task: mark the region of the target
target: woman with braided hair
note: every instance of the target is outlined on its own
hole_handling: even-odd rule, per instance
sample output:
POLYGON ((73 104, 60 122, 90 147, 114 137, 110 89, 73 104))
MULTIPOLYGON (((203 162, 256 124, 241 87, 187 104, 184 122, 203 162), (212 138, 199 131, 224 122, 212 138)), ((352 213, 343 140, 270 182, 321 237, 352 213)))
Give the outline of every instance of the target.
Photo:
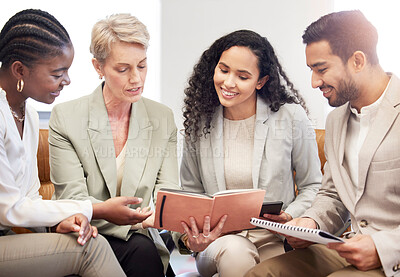
MULTIPOLYGON (((239 30, 224 36, 216 41, 204 52, 196 65, 185 90, 184 109, 185 144, 181 168, 181 185, 187 190, 212 194, 222 190, 257 188, 266 190, 265 201, 281 200, 285 204, 279 215, 266 214, 262 215, 268 220, 284 223, 300 215, 310 206, 321 183, 320 164, 314 130, 307 118, 305 104, 303 99, 285 74, 271 45, 267 39, 252 31, 246 30, 239 30), (294 192, 297 184, 298 195, 294 192)), ((279 236, 264 229, 242 231, 236 234, 221 234, 223 223, 230 218, 222 217, 216 228, 210 230, 210 218, 206 217, 202 232, 198 231, 193 217, 190 225, 182 224, 186 232, 182 239, 188 248, 197 253, 196 264, 201 276, 212 276, 218 272, 221 276, 243 276, 252 267, 260 261, 284 252, 283 240, 279 236)))
POLYGON ((52 103, 64 87, 70 83, 68 71, 73 59, 74 51, 69 35, 62 25, 52 15, 40 10, 24 10, 14 15, 4 26, 0 34, 0 122, 0 276, 63 276, 73 274, 83 276, 125 276, 108 243, 89 222, 92 219, 104 218, 117 224, 137 224, 152 214, 129 209, 128 204, 140 203, 141 199, 134 197, 123 197, 113 198, 101 203, 93 204, 89 201, 64 200, 58 201, 42 200, 38 192, 40 185, 38 175, 36 155, 38 146, 39 121, 37 112, 25 102, 28 97, 43 103, 52 103), (14 234, 10 228, 15 226, 20 227, 32 227, 39 231, 43 231, 49 226, 55 233, 14 234))

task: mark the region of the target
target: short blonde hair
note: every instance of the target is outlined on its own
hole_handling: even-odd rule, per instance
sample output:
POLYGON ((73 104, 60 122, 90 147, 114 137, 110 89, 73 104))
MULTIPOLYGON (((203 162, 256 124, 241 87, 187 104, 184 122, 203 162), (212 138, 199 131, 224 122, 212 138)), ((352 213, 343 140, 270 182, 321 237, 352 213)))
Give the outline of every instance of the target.
POLYGON ((98 21, 93 27, 91 37, 90 51, 99 62, 104 62, 111 52, 112 43, 119 41, 123 42, 140 44, 147 48, 150 37, 145 25, 134 16, 126 13, 119 14, 114 14, 105 18, 105 19, 98 21))

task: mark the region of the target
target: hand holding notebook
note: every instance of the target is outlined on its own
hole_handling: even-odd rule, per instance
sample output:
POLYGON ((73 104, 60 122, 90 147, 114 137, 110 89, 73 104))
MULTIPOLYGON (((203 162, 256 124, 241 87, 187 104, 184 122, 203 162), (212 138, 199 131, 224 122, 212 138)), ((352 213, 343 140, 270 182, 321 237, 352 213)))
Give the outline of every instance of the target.
POLYGON ((155 228, 184 232, 181 222, 184 222, 189 225, 189 217, 194 217, 198 228, 201 233, 204 223, 204 218, 206 215, 210 216, 210 226, 212 230, 224 215, 229 215, 222 230, 224 233, 252 228, 254 227, 250 224, 250 219, 259 215, 265 194, 265 191, 260 189, 250 189, 221 191, 213 195, 208 195, 204 193, 199 193, 181 190, 161 189, 157 195, 157 199, 155 217, 155 228))

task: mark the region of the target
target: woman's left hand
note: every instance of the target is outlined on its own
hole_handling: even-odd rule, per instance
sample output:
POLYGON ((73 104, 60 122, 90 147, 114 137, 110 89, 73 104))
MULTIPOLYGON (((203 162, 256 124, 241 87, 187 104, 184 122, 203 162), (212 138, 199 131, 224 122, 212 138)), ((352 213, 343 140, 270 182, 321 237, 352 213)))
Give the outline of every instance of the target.
POLYGON ((222 234, 222 230, 227 218, 227 215, 223 215, 217 225, 213 230, 210 230, 210 216, 205 216, 204 220, 203 231, 201 234, 199 231, 195 220, 193 216, 189 218, 190 224, 190 228, 185 222, 181 222, 183 228, 184 228, 185 232, 188 236, 187 245, 189 249, 195 252, 200 252, 206 249, 208 245, 218 238, 222 234))
MULTIPOLYGON (((150 228, 150 227, 154 227, 155 217, 155 213, 152 214, 152 215, 145 219, 142 223, 142 225, 143 229, 150 228)), ((150 211, 150 207, 147 207, 143 209, 139 212, 145 212, 145 213, 149 211, 150 211)))
POLYGON ((289 221, 293 219, 291 215, 287 213, 286 213, 282 210, 281 210, 279 215, 269 214, 264 214, 263 217, 264 218, 271 221, 277 222, 283 224, 284 224, 289 221))
POLYGON ((98 235, 98 231, 96 227, 95 226, 91 226, 87 218, 87 217, 82 214, 75 214, 65 219, 59 223, 56 227, 55 232, 60 233, 79 232, 79 236, 77 240, 79 244, 84 245, 91 237, 95 237, 98 235))

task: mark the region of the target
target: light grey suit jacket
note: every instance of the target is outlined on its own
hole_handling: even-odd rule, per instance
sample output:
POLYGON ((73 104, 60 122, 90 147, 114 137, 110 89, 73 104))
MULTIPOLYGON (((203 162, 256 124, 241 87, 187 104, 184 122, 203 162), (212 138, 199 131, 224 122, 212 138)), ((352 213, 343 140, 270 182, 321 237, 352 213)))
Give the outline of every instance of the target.
POLYGON ((400 275, 400 271, 393 271, 393 267, 400 264, 400 133, 400 80, 393 75, 386 93, 359 153, 359 158, 358 186, 353 186, 347 170, 343 167, 347 124, 350 114, 349 104, 344 105, 331 112, 327 119, 325 143, 325 152, 327 160, 324 169, 324 176, 321 189, 312 206, 305 215, 314 219, 322 229, 334 232, 341 227, 350 214, 353 228, 355 232, 371 235, 376 247, 385 272, 386 276, 400 275))
MULTIPOLYGON (((253 187, 266 190, 265 201, 282 200, 287 213, 295 217, 302 215, 311 204, 321 184, 321 178, 320 163, 314 129, 309 121, 303 108, 296 104, 286 104, 281 107, 278 112, 272 112, 267 103, 258 97, 257 101, 252 170, 253 187), (298 188, 299 193, 297 197, 295 193, 295 181, 298 188), (294 182, 293 177, 293 170, 297 171, 294 182)), ((223 122, 223 109, 220 105, 214 114, 211 124, 211 133, 206 137, 202 136, 193 147, 187 144, 185 145, 181 167, 181 184, 187 190, 210 193, 226 190, 224 167, 223 122)))
MULTIPOLYGON (((117 180, 115 152, 113 139, 107 112, 102 93, 102 84, 90 95, 57 105, 53 108, 49 124, 50 163, 51 167, 51 179, 55 186, 55 196, 59 199, 75 199, 82 200, 89 199, 94 203, 104 201, 116 195, 117 180)), ((121 188, 121 195, 141 197, 143 201, 140 206, 148 206, 152 196, 156 196, 157 191, 163 187, 179 189, 178 180, 178 167, 176 151, 176 127, 171 109, 163 105, 142 97, 138 102, 132 104, 124 172, 121 188)), ((100 233, 127 240, 131 234, 130 225, 124 226, 118 226, 103 220, 93 220, 93 224, 98 227, 100 233)), ((165 255, 169 254, 156 230, 150 228, 151 235, 155 241, 158 248, 162 250, 165 255)), ((148 235, 145 229, 144 233, 148 235)))

